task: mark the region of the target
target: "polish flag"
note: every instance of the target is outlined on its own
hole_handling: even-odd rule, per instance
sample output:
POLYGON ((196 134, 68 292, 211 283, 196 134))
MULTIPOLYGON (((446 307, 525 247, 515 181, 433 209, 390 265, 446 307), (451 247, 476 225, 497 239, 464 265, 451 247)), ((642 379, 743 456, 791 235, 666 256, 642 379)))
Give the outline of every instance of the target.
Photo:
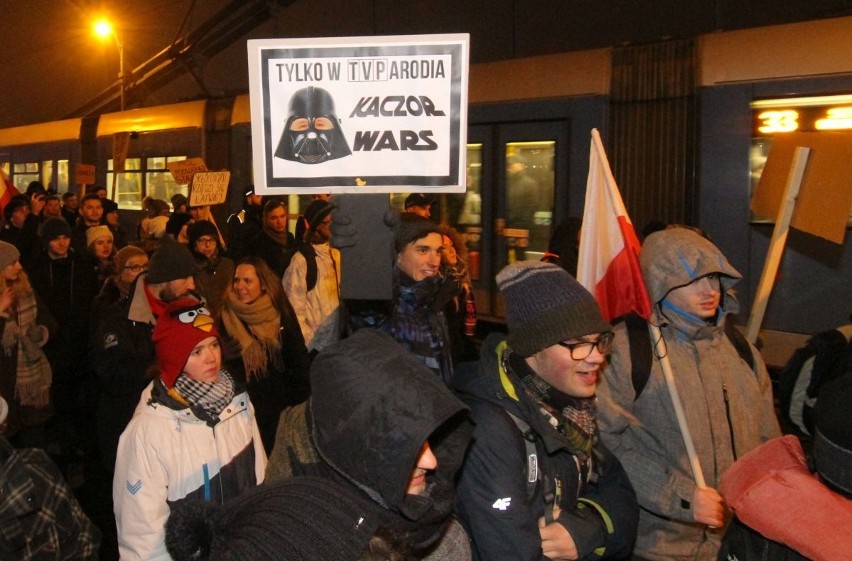
POLYGON ((10 179, 0 167, 0 191, 0 213, 1 213, 12 197, 19 193, 10 179))
POLYGON ((647 320, 651 310, 650 300, 643 279, 638 257, 640 245, 609 166, 608 160, 598 131, 593 128, 584 212, 580 240, 577 280, 596 297, 605 318, 610 321, 633 311, 647 320))

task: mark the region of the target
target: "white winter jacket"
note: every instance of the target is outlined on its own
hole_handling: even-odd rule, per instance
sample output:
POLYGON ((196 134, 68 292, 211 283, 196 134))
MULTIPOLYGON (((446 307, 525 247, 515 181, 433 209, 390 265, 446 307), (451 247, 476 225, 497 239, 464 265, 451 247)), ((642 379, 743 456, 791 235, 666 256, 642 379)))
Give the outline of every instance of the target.
POLYGON ((120 438, 113 484, 114 507, 117 525, 120 557, 123 561, 171 560, 165 546, 165 525, 172 505, 183 500, 206 500, 221 503, 262 482, 267 460, 247 392, 238 393, 221 414, 218 423, 212 426, 197 417, 189 408, 175 409, 158 382, 152 382, 143 392, 135 414, 120 438), (152 393, 164 396, 152 401, 152 393))

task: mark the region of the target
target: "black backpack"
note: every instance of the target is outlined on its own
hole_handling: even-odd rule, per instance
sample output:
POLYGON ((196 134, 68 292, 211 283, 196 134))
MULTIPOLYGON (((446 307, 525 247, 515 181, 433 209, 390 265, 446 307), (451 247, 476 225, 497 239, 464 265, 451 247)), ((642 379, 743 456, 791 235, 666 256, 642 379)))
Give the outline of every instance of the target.
POLYGON ((307 267, 306 272, 306 283, 308 292, 312 290, 316 285, 318 278, 318 269, 316 259, 316 252, 311 244, 306 242, 296 242, 293 246, 284 253, 283 264, 285 272, 289 266, 293 256, 297 253, 301 253, 305 259, 307 267))
POLYGON ((797 349, 779 374, 779 399, 782 416, 805 434, 813 434, 816 402, 821 388, 824 384, 843 375, 852 370, 852 325, 824 331, 812 336, 803 347, 797 349))
MULTIPOLYGON (((613 325, 621 322, 625 324, 629 344, 631 363, 631 379, 635 394, 634 400, 639 398, 647 383, 649 378, 653 361, 653 347, 650 340, 648 322, 635 312, 614 320, 613 325)), ((732 321, 725 321, 725 334, 736 349, 739 355, 749 366, 753 370, 755 366, 755 358, 752 353, 751 348, 746 338, 736 327, 732 321)))

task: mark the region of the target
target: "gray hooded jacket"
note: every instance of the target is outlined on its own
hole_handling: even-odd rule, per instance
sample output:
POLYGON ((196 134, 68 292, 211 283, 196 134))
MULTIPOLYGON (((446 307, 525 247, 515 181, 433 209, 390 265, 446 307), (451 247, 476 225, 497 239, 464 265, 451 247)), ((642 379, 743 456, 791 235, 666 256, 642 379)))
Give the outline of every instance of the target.
MULTIPOLYGON (((722 331, 726 317, 738 309, 731 286, 741 277, 714 245, 690 229, 680 228, 660 231, 647 238, 640 257, 645 282, 655 308, 650 321, 660 325, 683 408, 707 485, 716 489, 725 470, 741 455, 781 433, 774 412, 769 376, 755 348, 755 368, 751 370, 722 331), (706 322, 665 302, 666 294, 711 273, 720 273, 723 295, 716 321, 706 322)), ((637 399, 631 380, 631 357, 625 325, 617 324, 610 366, 605 369, 598 393, 600 410, 598 417, 603 440, 623 464, 636 491, 641 509, 635 554, 651 560, 715 560, 723 533, 695 523, 690 503, 696 485, 659 361, 654 360, 647 384, 637 399)))

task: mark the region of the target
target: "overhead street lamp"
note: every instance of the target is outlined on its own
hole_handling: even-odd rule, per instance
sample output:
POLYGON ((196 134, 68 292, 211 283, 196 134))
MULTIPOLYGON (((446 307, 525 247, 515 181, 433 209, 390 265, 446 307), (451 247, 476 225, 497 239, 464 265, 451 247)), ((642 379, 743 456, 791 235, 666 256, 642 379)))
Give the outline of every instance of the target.
POLYGON ((120 109, 124 112, 125 106, 125 84, 124 61, 124 55, 123 44, 113 26, 107 19, 100 19, 94 23, 94 32, 101 38, 105 39, 111 36, 114 40, 119 52, 119 72, 120 94, 120 109))

